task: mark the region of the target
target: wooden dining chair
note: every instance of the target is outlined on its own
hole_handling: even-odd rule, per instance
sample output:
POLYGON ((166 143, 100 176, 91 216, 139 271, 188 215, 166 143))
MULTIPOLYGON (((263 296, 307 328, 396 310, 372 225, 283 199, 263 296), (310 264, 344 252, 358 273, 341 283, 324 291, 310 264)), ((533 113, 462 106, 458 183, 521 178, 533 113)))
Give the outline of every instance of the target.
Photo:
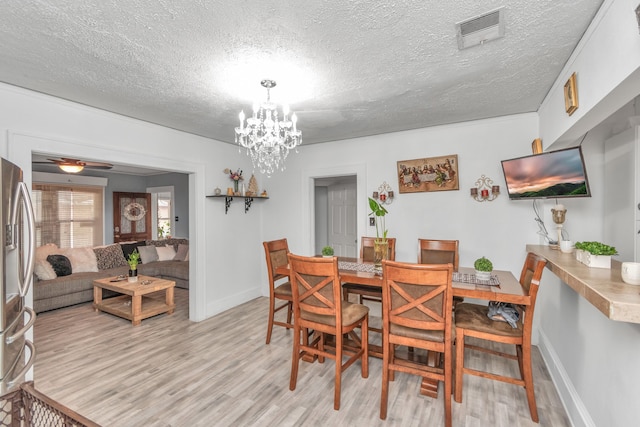
POLYGON ((288 264, 288 257, 289 252, 287 238, 283 239, 263 242, 266 258, 270 296, 268 326, 266 344, 270 343, 272 333, 273 325, 283 326, 288 329, 292 328, 293 301, 290 281, 288 276, 276 273, 276 269, 281 266, 288 264), (286 322, 275 320, 275 313, 283 309, 287 309, 287 318, 286 322), (284 304, 278 305, 277 300, 284 301, 284 304))
MULTIPOLYGON (((369 286, 350 283, 345 283, 342 285, 343 289, 343 299, 348 302, 349 298, 349 294, 354 294, 359 296, 359 303, 361 304, 366 300, 380 302, 382 301, 382 295, 380 289, 369 286)), ((361 238, 360 255, 361 259, 366 262, 374 262, 374 245, 375 237, 363 237, 361 238)), ((387 238, 388 244, 388 260, 395 260, 395 250, 396 238, 387 238)))
POLYGON ((455 310, 456 352, 455 385, 455 392, 454 397, 456 402, 462 402, 463 380, 463 374, 467 374, 518 385, 525 387, 531 417, 534 422, 539 422, 535 398, 531 360, 531 336, 535 304, 541 277, 547 260, 532 253, 528 253, 522 269, 519 282, 528 298, 528 303, 517 307, 520 316, 517 322, 517 328, 513 328, 506 322, 489 319, 487 306, 468 303, 459 304, 455 310), (465 348, 483 351, 501 357, 517 360, 520 374, 520 378, 496 374, 465 367, 464 362, 465 348), (514 345, 516 354, 490 349, 486 346, 469 344, 465 342, 466 337, 471 337, 482 340, 514 345))
POLYGON ((342 372, 360 358, 361 364, 361 377, 368 378, 368 316, 369 308, 363 305, 341 301, 340 282, 337 258, 306 257, 289 254, 294 311, 294 332, 292 366, 290 380, 290 390, 295 390, 297 381, 299 361, 304 356, 317 356, 320 363, 324 363, 324 357, 335 360, 335 378, 334 409, 339 411, 340 403, 342 372), (329 334, 335 341, 335 351, 331 352, 326 345, 329 334), (308 330, 314 330, 313 341, 308 342, 308 330), (361 328, 361 338, 354 333, 356 328, 361 328), (352 339, 345 339, 346 334, 352 339), (345 356, 347 360, 343 363, 345 356))
POLYGON ((383 283, 382 287, 383 299, 382 309, 383 319, 383 358, 382 389, 380 409, 380 418, 386 420, 389 388, 389 381, 393 379, 395 371, 407 373, 444 382, 445 426, 452 426, 452 410, 451 399, 453 378, 452 367, 452 282, 453 264, 427 265, 402 263, 391 261, 383 261, 383 283), (415 360, 408 360, 397 357, 396 346, 405 346, 443 354, 436 367, 415 360))
MULTIPOLYGON (((458 249, 459 245, 459 240, 446 240, 424 239, 418 238, 418 264, 435 264, 452 263, 454 271, 458 271, 459 263, 459 253, 458 249)), ((463 298, 459 297, 453 297, 453 304, 454 308, 459 303, 463 302, 463 298)))

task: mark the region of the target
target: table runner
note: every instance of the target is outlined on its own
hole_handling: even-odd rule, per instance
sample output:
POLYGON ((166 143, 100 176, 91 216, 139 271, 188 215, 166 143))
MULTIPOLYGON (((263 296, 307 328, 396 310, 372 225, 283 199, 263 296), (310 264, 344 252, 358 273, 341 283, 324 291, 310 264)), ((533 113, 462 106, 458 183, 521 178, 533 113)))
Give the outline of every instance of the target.
POLYGON ((374 264, 370 263, 359 263, 355 262, 339 261, 338 264, 338 268, 344 270, 360 271, 363 272, 376 273, 374 264))
POLYGON ((465 283, 481 285, 490 286, 499 286, 500 284, 499 280, 497 275, 491 275, 489 280, 481 280, 477 279, 476 275, 467 273, 454 272, 453 274, 452 281, 461 283, 465 283))

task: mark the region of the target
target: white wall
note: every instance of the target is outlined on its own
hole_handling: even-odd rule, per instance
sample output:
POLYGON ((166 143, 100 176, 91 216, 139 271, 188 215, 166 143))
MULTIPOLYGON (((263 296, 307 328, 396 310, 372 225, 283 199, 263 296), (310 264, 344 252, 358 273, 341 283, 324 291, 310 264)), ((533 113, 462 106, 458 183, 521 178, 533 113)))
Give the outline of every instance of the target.
POLYGON ((539 109, 540 125, 540 136, 545 147, 557 142, 564 143, 575 141, 597 124, 615 112, 619 108, 633 99, 640 93, 640 37, 634 9, 639 5, 637 0, 605 0, 603 5, 565 66, 539 109), (570 116, 565 112, 564 95, 564 85, 574 71, 576 73, 579 108, 570 116))
MULTIPOLYGON (((603 240, 603 224, 607 221, 603 208, 604 174, 603 157, 605 136, 599 131, 591 131, 595 126, 640 93, 640 36, 634 10, 638 5, 637 0, 606 1, 581 43, 543 103, 540 112, 540 132, 545 146, 563 146, 590 131, 582 144, 585 153, 593 197, 588 201, 570 206, 567 213, 567 222, 573 240, 603 240), (578 76, 579 108, 570 118, 564 111, 563 85, 574 70, 578 76)), ((540 321, 540 348, 575 426, 623 426, 638 425, 640 393, 640 364, 637 359, 640 352, 640 325, 611 321, 547 270, 544 275, 537 310, 540 321)))

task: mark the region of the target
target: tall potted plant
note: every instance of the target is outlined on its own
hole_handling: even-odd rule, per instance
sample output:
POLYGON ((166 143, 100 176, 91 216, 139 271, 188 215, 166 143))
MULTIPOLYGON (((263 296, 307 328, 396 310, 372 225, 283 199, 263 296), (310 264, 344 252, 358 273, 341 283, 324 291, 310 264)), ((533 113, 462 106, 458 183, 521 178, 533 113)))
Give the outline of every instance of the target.
POLYGON ((137 274, 137 266, 140 261, 140 255, 136 248, 132 253, 130 253, 128 257, 127 262, 130 268, 128 274, 129 272, 128 282, 137 282, 138 279, 137 274))
POLYGON ((371 211, 372 211, 369 216, 375 216, 376 232, 376 238, 374 242, 374 264, 376 269, 381 270, 382 266, 382 260, 388 258, 388 252, 389 254, 387 236, 388 231, 385 225, 385 216, 388 212, 383 206, 374 199, 368 198, 371 211))

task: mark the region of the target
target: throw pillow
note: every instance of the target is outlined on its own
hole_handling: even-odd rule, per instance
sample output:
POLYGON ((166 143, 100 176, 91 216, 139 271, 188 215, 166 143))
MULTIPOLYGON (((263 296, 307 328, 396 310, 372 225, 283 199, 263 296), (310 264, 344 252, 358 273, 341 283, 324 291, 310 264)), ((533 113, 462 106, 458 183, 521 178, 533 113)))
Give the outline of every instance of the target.
POLYGON ((50 263, 46 260, 36 260, 34 266, 34 272, 37 278, 41 281, 48 280, 52 280, 57 277, 56 273, 50 263))
POLYGON ((156 261, 158 261, 158 254, 155 246, 142 246, 138 247, 138 249, 139 254, 140 252, 141 259, 143 264, 147 264, 156 261))
POLYGON ((47 260, 51 265, 53 269, 58 277, 65 276, 72 274, 72 269, 70 259, 63 255, 54 255, 56 254, 47 256, 47 260))
POLYGON ((173 260, 176 254, 176 252, 173 246, 172 245, 168 245, 164 247, 158 247, 156 248, 158 255, 158 260, 161 261, 166 261, 173 260))
POLYGON ((180 261, 184 261, 187 259, 189 248, 189 246, 184 244, 178 244, 178 249, 175 256, 174 256, 173 260, 180 261))
POLYGON ((99 271, 98 268, 96 255, 93 249, 89 247, 83 247, 81 248, 72 248, 64 250, 63 254, 69 258, 73 273, 84 272, 95 272, 99 271))
POLYGON ((146 245, 146 241, 142 240, 144 241, 140 241, 131 243, 120 243, 125 259, 128 259, 129 255, 136 249, 141 246, 145 246, 146 245))
POLYGON ((97 260, 97 265, 99 270, 104 270, 124 266, 129 266, 124 256, 119 244, 116 243, 105 247, 97 248, 93 249, 95 253, 97 260))

